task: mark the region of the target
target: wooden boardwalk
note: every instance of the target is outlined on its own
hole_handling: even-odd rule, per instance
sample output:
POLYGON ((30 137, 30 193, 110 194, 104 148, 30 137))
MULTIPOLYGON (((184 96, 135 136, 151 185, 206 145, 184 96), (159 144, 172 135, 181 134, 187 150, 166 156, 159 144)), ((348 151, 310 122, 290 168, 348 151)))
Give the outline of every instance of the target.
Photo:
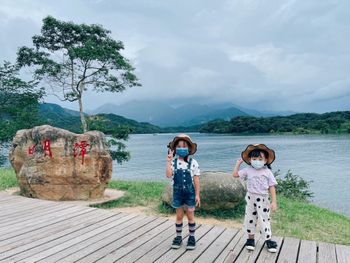
MULTIPOLYGON (((288 238, 275 238, 279 245, 279 251, 274 254, 268 253, 261 238, 257 242, 255 252, 248 252, 244 247, 245 238, 241 230, 205 225, 199 225, 196 231, 197 247, 194 251, 186 251, 184 245, 176 251, 169 248, 174 235, 174 221, 163 218, 122 213, 113 213, 106 210, 56 202, 32 199, 4 194, 0 194, 0 262, 41 262, 45 263, 56 262, 143 262, 277 262, 299 262, 350 263, 350 246, 339 245, 288 238)), ((189 233, 185 226, 183 233, 189 233)), ((188 237, 184 236, 185 245, 188 237)))

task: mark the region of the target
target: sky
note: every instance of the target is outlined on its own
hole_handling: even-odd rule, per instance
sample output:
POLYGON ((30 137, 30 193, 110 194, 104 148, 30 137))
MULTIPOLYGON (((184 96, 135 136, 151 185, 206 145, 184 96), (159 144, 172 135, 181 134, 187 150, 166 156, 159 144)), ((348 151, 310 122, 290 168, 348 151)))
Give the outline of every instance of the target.
MULTIPOLYGON (((32 45, 31 37, 40 33, 43 18, 50 15, 57 19, 76 23, 99 24, 112 31, 112 37, 123 42, 125 47, 122 53, 132 64, 142 86, 131 88, 121 93, 99 93, 87 92, 83 98, 85 110, 93 110, 106 103, 122 104, 130 101, 139 100, 159 101, 171 104, 193 103, 210 104, 231 103, 252 109, 269 111, 324 112, 343 110, 350 110, 350 0, 321 0, 224 0, 220 1, 196 0, 134 0, 130 1, 120 0, 71 0, 67 1, 33 0, 0 0, 0 61, 7 60, 14 63, 18 47, 32 45)), ((56 103, 71 109, 78 109, 78 102, 61 102, 53 96, 48 96, 44 101, 56 103)))

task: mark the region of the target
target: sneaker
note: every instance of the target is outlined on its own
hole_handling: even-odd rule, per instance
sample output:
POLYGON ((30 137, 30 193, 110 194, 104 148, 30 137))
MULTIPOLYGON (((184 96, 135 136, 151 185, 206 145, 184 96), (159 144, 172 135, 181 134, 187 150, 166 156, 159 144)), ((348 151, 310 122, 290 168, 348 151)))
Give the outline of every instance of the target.
POLYGON ((171 247, 171 248, 176 249, 180 248, 180 247, 182 243, 182 237, 180 236, 176 236, 173 240, 171 247))
POLYGON ((195 249, 196 245, 195 237, 193 236, 189 236, 187 246, 187 250, 193 250, 195 249))
POLYGON ((267 246, 267 250, 272 253, 276 253, 277 251, 277 243, 274 241, 270 240, 266 240, 265 242, 267 246))
POLYGON ((246 243, 245 244, 246 249, 250 251, 254 251, 255 247, 255 240, 253 239, 247 239, 246 243))

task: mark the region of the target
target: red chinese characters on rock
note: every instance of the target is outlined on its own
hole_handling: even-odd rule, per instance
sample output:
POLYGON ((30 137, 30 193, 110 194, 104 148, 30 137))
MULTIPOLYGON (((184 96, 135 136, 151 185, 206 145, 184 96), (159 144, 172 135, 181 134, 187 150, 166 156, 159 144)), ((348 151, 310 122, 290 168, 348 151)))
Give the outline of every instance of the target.
POLYGON ((74 148, 74 157, 77 157, 79 154, 82 158, 82 164, 84 164, 84 159, 86 152, 86 147, 90 145, 85 141, 81 141, 80 143, 75 143, 74 148))
MULTIPOLYGON (((85 155, 87 154, 87 150, 86 148, 90 145, 86 142, 88 141, 80 141, 80 143, 75 143, 74 145, 73 152, 74 158, 78 156, 82 156, 82 160, 81 164, 84 164, 85 155)), ((51 144, 50 140, 45 140, 43 143, 43 147, 44 157, 48 156, 52 159, 53 157, 51 149, 51 144)), ((36 145, 35 145, 28 147, 28 155, 34 155, 36 149, 36 145)))

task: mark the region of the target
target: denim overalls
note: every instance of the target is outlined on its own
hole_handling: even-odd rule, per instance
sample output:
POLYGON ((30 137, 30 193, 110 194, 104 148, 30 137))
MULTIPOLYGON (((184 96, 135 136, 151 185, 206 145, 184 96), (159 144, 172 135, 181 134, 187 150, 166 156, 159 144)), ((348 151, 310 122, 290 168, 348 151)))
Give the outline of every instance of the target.
POLYGON ((183 207, 181 206, 185 205, 190 208, 194 208, 195 206, 195 190, 191 174, 191 169, 190 171, 192 160, 193 159, 189 159, 187 169, 178 169, 177 167, 177 163, 178 159, 176 158, 174 161, 174 165, 173 186, 173 207, 176 208, 183 207))

